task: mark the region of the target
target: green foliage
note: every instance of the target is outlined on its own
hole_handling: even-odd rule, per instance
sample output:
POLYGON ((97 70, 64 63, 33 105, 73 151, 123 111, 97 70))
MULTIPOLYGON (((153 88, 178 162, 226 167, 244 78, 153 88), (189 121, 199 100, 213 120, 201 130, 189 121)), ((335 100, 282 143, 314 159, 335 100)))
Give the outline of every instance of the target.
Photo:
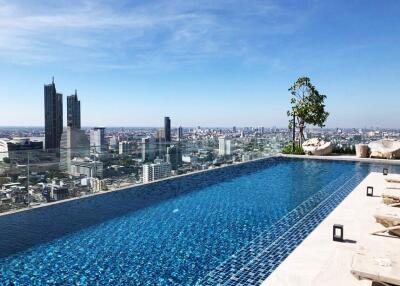
POLYGON ((10 163, 10 159, 8 157, 4 157, 3 160, 3 162, 9 164, 10 163))
POLYGON ((302 146, 296 145, 294 150, 293 152, 293 148, 292 144, 287 144, 289 145, 284 146, 282 150, 282 153, 285 154, 303 155, 305 154, 304 150, 303 150, 302 146))
POLYGON ((11 181, 10 178, 6 177, 0 177, 0 186, 2 186, 2 185, 10 182, 11 181))
POLYGON ((343 154, 352 155, 356 154, 356 151, 354 146, 350 147, 344 147, 344 148, 342 147, 334 146, 332 152, 332 153, 339 154, 343 154))
POLYGON ((306 124, 310 124, 314 126, 324 127, 324 124, 329 115, 329 113, 325 111, 325 107, 324 100, 326 99, 326 95, 323 95, 319 93, 308 77, 300 77, 289 89, 292 96, 291 101, 291 110, 287 111, 287 115, 289 116, 289 128, 291 129, 293 124, 292 120, 293 116, 295 116, 300 133, 301 139, 304 139, 303 132, 306 124))

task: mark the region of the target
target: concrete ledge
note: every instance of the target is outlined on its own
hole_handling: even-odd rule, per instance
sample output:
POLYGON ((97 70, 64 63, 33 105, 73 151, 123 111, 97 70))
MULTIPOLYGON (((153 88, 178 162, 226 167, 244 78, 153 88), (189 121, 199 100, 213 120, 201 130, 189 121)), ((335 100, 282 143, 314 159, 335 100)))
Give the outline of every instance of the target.
POLYGON ((308 159, 327 160, 346 161, 357 162, 372 163, 379 164, 400 165, 400 160, 387 159, 367 158, 359 158, 354 155, 333 155, 325 156, 303 155, 281 154, 279 154, 280 157, 293 158, 308 159))

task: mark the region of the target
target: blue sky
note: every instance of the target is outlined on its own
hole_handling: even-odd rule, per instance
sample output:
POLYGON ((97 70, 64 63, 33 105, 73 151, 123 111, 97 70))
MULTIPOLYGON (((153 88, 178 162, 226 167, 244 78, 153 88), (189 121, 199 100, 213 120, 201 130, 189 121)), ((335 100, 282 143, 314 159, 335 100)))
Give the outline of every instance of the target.
POLYGON ((37 126, 43 125, 43 84, 49 83, 54 74, 57 88, 65 97, 77 89, 82 104, 82 125, 87 126, 99 125, 110 126, 161 126, 164 114, 172 117, 172 126, 287 126, 286 110, 289 106, 288 88, 300 76, 309 76, 320 92, 327 95, 327 109, 331 114, 327 123, 327 127, 400 127, 400 79, 400 2, 395 0, 375 1, 228 1, 138 1, 50 0, 42 1, 20 0, 6 1, 0 0, 0 125, 37 126))

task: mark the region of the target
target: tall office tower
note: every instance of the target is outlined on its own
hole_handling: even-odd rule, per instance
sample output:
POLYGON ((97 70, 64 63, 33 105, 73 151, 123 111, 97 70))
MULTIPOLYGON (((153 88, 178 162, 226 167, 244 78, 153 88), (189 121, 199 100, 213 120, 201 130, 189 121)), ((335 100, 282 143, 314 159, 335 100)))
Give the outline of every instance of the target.
POLYGON ((90 132, 90 148, 92 153, 96 155, 96 154, 100 154, 105 153, 107 149, 105 135, 105 127, 94 127, 90 132))
POLYGON ((80 102, 78 99, 77 95, 77 91, 75 89, 75 94, 73 95, 67 96, 67 126, 78 129, 82 128, 81 127, 81 119, 80 106, 80 102))
POLYGON ((45 121, 45 146, 46 150, 53 149, 59 149, 60 145, 61 136, 63 131, 63 111, 62 94, 56 92, 56 86, 55 88, 54 77, 52 83, 44 86, 44 99, 45 121))
POLYGON ((171 122, 169 117, 164 117, 164 128, 165 136, 165 140, 167 144, 171 142, 171 122))
POLYGON ((183 137, 183 129, 181 125, 178 129, 178 140, 181 141, 182 141, 183 137))
POLYGON ((169 164, 170 162, 171 168, 172 170, 176 170, 180 167, 182 166, 182 153, 181 149, 179 145, 173 145, 168 147, 167 148, 166 160, 169 164))
POLYGON ((146 138, 142 138, 142 144, 141 149, 142 147, 142 161, 145 162, 151 161, 154 159, 155 151, 156 151, 154 139, 150 137, 144 137, 146 138))
POLYGON ((231 140, 228 139, 224 137, 220 137, 219 140, 219 155, 222 156, 226 156, 231 155, 231 140))
POLYGON ((87 136, 84 131, 76 128, 68 127, 64 129, 62 134, 60 148, 60 169, 66 172, 71 173, 71 163, 74 158, 80 158, 82 159, 90 156, 90 152, 89 141, 87 136))
POLYGON ((232 129, 233 133, 236 133, 237 131, 237 129, 234 125, 232 129))
POLYGON ((143 183, 145 183, 157 180, 171 176, 171 166, 170 164, 159 159, 156 159, 154 164, 144 164, 142 168, 143 172, 143 183))

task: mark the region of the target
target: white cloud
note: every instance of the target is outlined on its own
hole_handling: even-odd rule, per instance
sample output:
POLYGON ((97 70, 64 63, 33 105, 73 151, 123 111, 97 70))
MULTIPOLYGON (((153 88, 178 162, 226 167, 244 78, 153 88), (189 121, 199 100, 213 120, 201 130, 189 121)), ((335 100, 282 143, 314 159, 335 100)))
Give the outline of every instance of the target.
POLYGON ((13 1, 12 4, 0 0, 0 61, 11 62, 19 64, 34 64, 44 62, 59 62, 109 68, 123 68, 132 69, 172 67, 216 57, 246 57, 246 54, 263 48, 263 42, 268 40, 269 35, 294 32, 298 23, 293 15, 287 15, 276 5, 263 1, 259 2, 237 1, 153 1, 138 5, 134 5, 128 1, 99 2, 95 1, 46 1, 34 4, 30 1, 13 1), (291 22, 285 21, 290 18, 291 22))

